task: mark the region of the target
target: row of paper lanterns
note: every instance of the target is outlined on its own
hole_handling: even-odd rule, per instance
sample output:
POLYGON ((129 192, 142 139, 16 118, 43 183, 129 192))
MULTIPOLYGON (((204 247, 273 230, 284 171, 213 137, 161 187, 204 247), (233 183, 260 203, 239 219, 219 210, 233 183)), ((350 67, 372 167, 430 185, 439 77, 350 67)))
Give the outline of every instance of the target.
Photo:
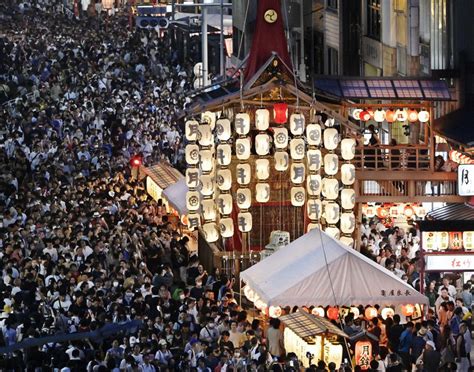
POLYGON ((380 220, 388 217, 398 217, 402 215, 408 219, 412 219, 416 216, 420 218, 424 218, 427 213, 426 209, 422 206, 418 205, 413 205, 400 203, 396 205, 384 205, 380 206, 372 205, 362 205, 362 214, 370 218, 377 216, 380 220))
POLYGON ((372 120, 378 122, 382 122, 386 121, 390 123, 397 122, 418 122, 425 123, 429 121, 430 115, 428 111, 424 110, 419 111, 412 109, 406 110, 404 109, 390 110, 377 109, 379 110, 363 109, 354 109, 352 112, 352 116, 355 120, 359 120, 365 122, 372 120))

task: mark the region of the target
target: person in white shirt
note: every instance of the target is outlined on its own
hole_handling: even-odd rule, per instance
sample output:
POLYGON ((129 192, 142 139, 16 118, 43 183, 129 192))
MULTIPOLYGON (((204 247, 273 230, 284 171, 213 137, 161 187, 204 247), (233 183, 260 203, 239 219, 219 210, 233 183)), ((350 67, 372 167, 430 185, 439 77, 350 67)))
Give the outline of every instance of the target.
POLYGON ((441 292, 444 287, 445 287, 448 289, 448 293, 450 297, 455 298, 457 293, 456 287, 450 284, 450 282, 449 278, 445 277, 442 280, 442 287, 441 285, 438 291, 438 295, 441 295, 441 292))

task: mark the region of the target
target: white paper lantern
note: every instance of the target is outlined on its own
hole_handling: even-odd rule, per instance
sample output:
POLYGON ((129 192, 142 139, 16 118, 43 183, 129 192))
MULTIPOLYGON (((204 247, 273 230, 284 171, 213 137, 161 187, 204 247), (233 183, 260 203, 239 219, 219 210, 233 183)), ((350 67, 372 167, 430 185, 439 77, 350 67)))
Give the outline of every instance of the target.
POLYGON ((261 156, 263 156, 269 154, 270 150, 270 136, 267 134, 258 134, 255 138, 255 149, 257 154, 261 156))
POLYGON ((256 186, 256 201, 260 203, 265 203, 269 201, 270 197, 270 185, 267 183, 257 183, 256 186))
POLYGON ((355 217, 354 213, 348 213, 346 212, 341 214, 341 221, 340 226, 342 233, 346 234, 350 234, 354 231, 355 227, 355 217))
POLYGON ((296 207, 298 207, 303 206, 306 200, 306 196, 305 189, 302 187, 292 187, 290 192, 291 200, 291 204, 296 207))
POLYGON ((274 144, 277 149, 285 149, 288 145, 288 130, 285 128, 279 127, 277 128, 273 128, 274 134, 274 144))
POLYGON ((210 146, 214 144, 214 137, 211 128, 212 127, 208 124, 200 124, 199 129, 200 137, 198 141, 201 146, 210 146))
POLYGON ((270 168, 270 163, 268 159, 257 159, 255 163, 256 165, 256 171, 257 179, 261 180, 265 180, 269 178, 270 168))
POLYGON ((360 120, 360 114, 361 114, 363 110, 357 108, 352 111, 352 117, 356 120, 360 120))
POLYGON ((200 182, 199 179, 199 169, 195 168, 187 168, 186 171, 186 185, 190 188, 195 188, 199 187, 200 182))
POLYGON ((338 171, 338 158, 337 154, 329 153, 324 156, 324 170, 327 175, 336 175, 338 171))
POLYGON ((243 292, 246 297, 249 301, 254 302, 257 298, 257 296, 254 290, 249 287, 251 286, 247 285, 243 288, 243 292))
POLYGON ((216 121, 216 133, 218 140, 222 141, 226 141, 229 140, 232 134, 231 124, 230 120, 226 118, 223 118, 216 121))
POLYGON ((392 319, 395 314, 395 313, 394 309, 390 307, 385 307, 387 308, 382 309, 381 314, 382 318, 385 320, 390 317, 392 319))
POLYGON ((325 316, 325 313, 324 308, 320 307, 316 307, 312 309, 311 313, 316 316, 323 317, 325 316))
POLYGON ((310 174, 307 178, 306 186, 308 194, 308 195, 313 196, 319 196, 321 192, 322 184, 320 175, 316 175, 310 174))
POLYGON ((225 238, 229 238, 233 236, 234 234, 234 226, 232 218, 221 218, 219 222, 219 228, 221 236, 225 238))
POLYGON ((339 141, 339 134, 336 128, 328 128, 324 130, 324 147, 328 150, 333 150, 337 148, 339 141))
POLYGON ((210 125, 211 130, 214 130, 216 122, 216 114, 215 112, 207 111, 201 114, 201 121, 202 123, 206 123, 210 125))
POLYGON ((189 213, 187 216, 187 225, 190 230, 193 230, 197 228, 201 225, 201 218, 199 214, 197 213, 189 213))
POLYGON ((217 241, 219 237, 219 233, 218 231, 217 224, 213 222, 209 223, 202 224, 202 228, 206 241, 211 243, 217 241))
POLYGON ((407 111, 402 109, 397 109, 395 113, 395 120, 400 122, 404 122, 408 119, 408 115, 407 111))
POLYGON ((231 145, 227 144, 221 144, 216 147, 216 155, 217 163, 222 166, 225 166, 230 165, 232 158, 232 149, 231 145))
POLYGON ((342 244, 344 244, 349 247, 352 248, 354 244, 354 239, 351 237, 345 236, 341 236, 340 239, 339 239, 342 244))
POLYGON ((196 191, 188 191, 186 195, 186 201, 187 209, 190 211, 195 211, 199 209, 200 205, 200 193, 196 191))
POLYGON ((374 120, 377 122, 383 122, 385 119, 386 112, 383 110, 376 110, 374 113, 374 120))
POLYGON ((278 171, 285 171, 288 169, 289 163, 289 156, 287 152, 283 151, 276 151, 274 155, 275 161, 275 169, 278 171))
POLYGON ((201 181, 201 187, 200 191, 203 196, 211 196, 214 192, 215 185, 214 181, 214 177, 210 175, 201 175, 200 179, 201 181))
POLYGON ((337 179, 333 178, 324 178, 322 181, 322 188, 321 192, 324 197, 330 200, 334 200, 338 198, 339 188, 339 183, 337 179))
POLYGON ((238 164, 236 167, 236 174, 235 176, 238 184, 242 185, 246 185, 250 183, 251 179, 251 168, 249 164, 238 164))
POLYGON ((348 210, 353 209, 355 205, 355 190, 353 189, 343 189, 341 192, 341 205, 343 209, 348 210))
POLYGON ((321 167, 322 159, 322 154, 320 150, 311 149, 307 151, 307 158, 308 170, 311 171, 319 171, 321 167))
POLYGON ((200 166, 202 171, 205 172, 210 172, 212 171, 214 166, 213 151, 211 150, 201 150, 199 154, 200 158, 200 166))
POLYGON ((321 144, 322 130, 321 126, 319 124, 315 124, 311 123, 306 128, 306 137, 308 144, 309 145, 314 146, 318 146, 321 144))
POLYGON ((307 214, 309 219, 314 220, 318 220, 321 218, 322 212, 322 203, 320 199, 309 199, 307 203, 307 214))
POLYGON ((233 199, 231 194, 221 194, 217 197, 216 202, 217 206, 220 214, 225 215, 229 215, 232 213, 233 205, 233 199))
POLYGON ((185 155, 186 163, 189 165, 194 165, 198 164, 199 160, 199 146, 195 144, 188 144, 186 147, 185 151, 185 155))
POLYGON ((270 306, 269 309, 269 316, 272 318, 277 318, 281 316, 282 312, 281 308, 278 306, 270 306))
POLYGON ((185 124, 185 135, 187 140, 190 141, 197 141, 200 135, 199 132, 199 125, 198 121, 194 120, 187 120, 185 124))
POLYGON ((251 190, 247 188, 239 188, 236 193, 236 198, 237 204, 240 209, 246 209, 250 208, 251 204, 252 197, 251 194, 251 190))
POLYGON ((331 226, 328 227, 327 226, 325 230, 326 234, 327 234, 336 240, 339 240, 340 238, 340 231, 337 227, 331 226))
POLYGON ((341 180, 344 185, 350 185, 354 184, 355 180, 355 168, 354 164, 343 164, 341 167, 341 180))
POLYGON ((425 123, 429 121, 430 116, 428 111, 425 110, 421 110, 418 114, 418 119, 421 123, 425 123))
POLYGON ((338 204, 334 202, 325 202, 324 204, 323 202, 324 215, 324 219, 325 217, 327 223, 330 224, 335 224, 339 221, 340 217, 340 208, 338 204))
POLYGON ((238 223, 238 227, 241 232, 248 232, 252 230, 252 217, 251 213, 247 212, 239 212, 238 215, 237 219, 238 223))
POLYGON ((249 133, 250 129, 250 118, 249 114, 245 113, 238 113, 235 118, 234 123, 236 133, 240 135, 245 135, 249 133))
POLYGON ((202 215, 203 215, 204 220, 209 221, 213 221, 216 219, 217 215, 216 211, 215 202, 213 199, 203 199, 201 202, 202 215))
POLYGON ((304 159, 305 155, 305 141, 301 138, 295 138, 290 141, 290 155, 292 159, 296 160, 300 160, 304 159))
POLYGON ((317 223, 309 223, 306 228, 306 232, 308 232, 314 229, 320 229, 322 228, 321 224, 317 223))
POLYGON ((292 134, 298 136, 303 134, 305 130, 305 118, 303 114, 299 113, 295 113, 290 116, 290 130, 292 134))
POLYGON ((231 189, 232 185, 232 174, 230 170, 228 169, 219 169, 216 174, 216 181, 218 188, 222 191, 227 191, 231 189))
POLYGON ((300 163, 292 162, 291 167, 290 174, 291 182, 295 184, 300 184, 304 182, 306 178, 306 171, 304 163, 300 163))
POLYGON ((335 124, 335 119, 333 118, 327 118, 324 124, 326 128, 333 127, 335 124))
POLYGON ((270 114, 269 110, 265 109, 257 109, 255 113, 256 127, 258 130, 263 131, 267 130, 269 126, 270 120, 270 114))
POLYGON ((245 160, 249 159, 251 151, 251 147, 250 140, 249 138, 240 138, 236 140, 236 155, 239 160, 245 160))
POLYGON ((346 138, 341 141, 341 155, 344 160, 351 160, 354 158, 355 154, 356 141, 352 138, 346 138))

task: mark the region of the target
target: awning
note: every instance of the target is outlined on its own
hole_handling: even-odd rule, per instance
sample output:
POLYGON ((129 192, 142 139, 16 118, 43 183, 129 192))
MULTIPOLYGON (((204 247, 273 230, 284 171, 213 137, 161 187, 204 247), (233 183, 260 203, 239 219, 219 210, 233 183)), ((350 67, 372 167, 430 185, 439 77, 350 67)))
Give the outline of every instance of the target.
POLYGON ((178 181, 185 178, 177 169, 173 168, 170 164, 164 162, 160 162, 152 166, 142 169, 144 173, 148 176, 163 190, 174 184, 178 181))
POLYGON ((432 211, 428 213, 427 217, 434 220, 447 221, 463 221, 468 220, 474 222, 474 207, 467 204, 453 203, 437 209, 432 211))
POLYGON ((434 120, 433 126, 436 133, 443 137, 467 148, 474 147, 474 127, 472 124, 474 116, 474 111, 466 108, 462 108, 434 120))
POLYGON ((186 202, 186 195, 188 191, 188 187, 186 184, 186 180, 183 178, 166 188, 163 192, 163 196, 167 199, 170 205, 178 212, 180 216, 187 215, 188 213, 186 202))

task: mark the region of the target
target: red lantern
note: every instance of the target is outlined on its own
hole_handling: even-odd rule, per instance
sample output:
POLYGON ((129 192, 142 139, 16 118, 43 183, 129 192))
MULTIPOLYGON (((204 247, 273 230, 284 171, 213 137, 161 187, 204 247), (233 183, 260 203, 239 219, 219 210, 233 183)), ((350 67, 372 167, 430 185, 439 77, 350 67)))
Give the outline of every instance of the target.
POLYGON ((414 208, 410 206, 406 206, 404 209, 404 214, 407 219, 411 219, 415 214, 414 208))
POLYGON ((372 307, 367 307, 365 310, 364 314, 366 319, 370 320, 377 317, 378 313, 376 308, 372 307))
POLYGON ((365 110, 360 113, 360 120, 365 122, 369 120, 370 120, 371 117, 369 111, 368 111, 365 110))
POLYGON ((392 110, 387 110, 385 116, 386 121, 390 123, 393 123, 395 120, 395 112, 392 110))
POLYGON ((288 116, 288 105, 285 103, 277 103, 273 105, 274 111, 274 119, 275 123, 280 124, 284 124, 287 122, 288 116))
POLYGON ((361 370, 368 370, 370 367, 370 363, 372 359, 372 343, 369 341, 358 341, 355 346, 355 364, 361 367, 361 370))
POLYGON ((388 210, 386 208, 382 207, 378 207, 377 210, 377 217, 380 219, 385 219, 389 214, 388 210))
POLYGON ((370 109, 367 110, 367 111, 370 116, 370 118, 374 118, 374 110, 370 109))
POLYGON ((418 121, 418 112, 415 110, 409 110, 408 113, 408 121, 410 122, 414 122, 418 121))
POLYGON ((134 155, 130 160, 130 165, 133 167, 137 167, 137 168, 141 166, 142 164, 142 157, 139 155, 134 155))
POLYGON ((407 317, 413 316, 415 309, 414 305, 410 304, 407 304, 402 306, 402 314, 407 317))
POLYGON ((332 320, 336 320, 338 319, 339 311, 337 307, 329 307, 327 310, 327 317, 332 320))

